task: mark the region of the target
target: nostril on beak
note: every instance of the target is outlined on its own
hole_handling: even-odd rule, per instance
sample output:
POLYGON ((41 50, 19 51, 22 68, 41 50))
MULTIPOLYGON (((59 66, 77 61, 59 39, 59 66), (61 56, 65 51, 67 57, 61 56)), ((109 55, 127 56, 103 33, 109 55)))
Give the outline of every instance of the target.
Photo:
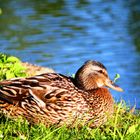
POLYGON ((120 92, 123 92, 123 89, 121 88, 112 81, 110 80, 106 80, 106 81, 105 85, 108 86, 108 87, 120 92))

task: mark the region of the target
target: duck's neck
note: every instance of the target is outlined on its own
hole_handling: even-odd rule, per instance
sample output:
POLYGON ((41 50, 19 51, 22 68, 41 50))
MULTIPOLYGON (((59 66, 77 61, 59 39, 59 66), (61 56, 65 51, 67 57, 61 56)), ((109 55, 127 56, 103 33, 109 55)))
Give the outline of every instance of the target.
POLYGON ((92 76, 94 75, 91 73, 90 74, 86 73, 83 71, 78 71, 75 76, 75 85, 79 88, 86 91, 96 89, 98 88, 98 86, 96 82, 96 78, 92 76))

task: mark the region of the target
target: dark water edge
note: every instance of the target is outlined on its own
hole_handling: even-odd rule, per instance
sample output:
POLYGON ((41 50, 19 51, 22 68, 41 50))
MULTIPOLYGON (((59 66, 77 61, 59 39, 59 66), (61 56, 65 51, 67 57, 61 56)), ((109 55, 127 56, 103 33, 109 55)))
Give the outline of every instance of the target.
POLYGON ((111 0, 107 1, 103 0, 94 1, 88 0, 81 0, 77 1, 73 0, 50 0, 38 1, 32 0, 28 1, 26 0, 22 1, 14 0, 6 0, 4 1, 0 1, 0 8, 2 9, 2 13, 0 16, 0 52, 6 53, 17 56, 24 61, 28 61, 28 62, 43 66, 48 66, 53 68, 60 73, 70 75, 76 72, 76 71, 85 61, 90 59, 102 62, 107 68, 110 76, 112 80, 116 73, 120 73, 121 77, 117 83, 126 91, 122 93, 119 93, 112 90, 111 91, 116 101, 123 99, 127 102, 128 105, 132 105, 136 104, 136 107, 140 108, 140 36, 140 4, 139 0, 130 0, 126 1, 118 0, 111 0))

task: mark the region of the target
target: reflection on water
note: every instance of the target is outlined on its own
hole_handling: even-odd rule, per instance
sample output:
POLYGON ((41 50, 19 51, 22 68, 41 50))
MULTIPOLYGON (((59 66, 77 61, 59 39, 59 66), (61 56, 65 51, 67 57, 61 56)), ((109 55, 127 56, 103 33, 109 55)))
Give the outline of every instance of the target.
POLYGON ((131 13, 130 17, 131 15, 130 20, 130 29, 129 27, 130 31, 130 32, 132 35, 133 40, 135 45, 137 49, 137 51, 139 51, 140 53, 140 37, 139 39, 140 35, 140 1, 138 0, 134 0, 136 1, 132 1, 131 4, 131 10, 130 8, 131 12, 131 13))
POLYGON ((57 71, 66 74, 73 74, 80 67, 83 62, 89 59, 94 59, 103 62, 108 69, 111 79, 117 72, 122 76, 118 83, 125 91, 124 93, 120 93, 113 91, 112 92, 116 100, 122 98, 132 105, 136 103, 138 108, 140 105, 140 46, 140 42, 139 38, 140 30, 140 10, 138 4, 139 4, 138 0, 129 1, 113 0, 106 1, 102 0, 95 1, 89 0, 62 0, 38 1, 32 0, 28 1, 6 0, 0 3, 3 12, 0 16, 0 51, 3 52, 18 56, 24 61, 35 63, 39 65, 52 67, 57 71))

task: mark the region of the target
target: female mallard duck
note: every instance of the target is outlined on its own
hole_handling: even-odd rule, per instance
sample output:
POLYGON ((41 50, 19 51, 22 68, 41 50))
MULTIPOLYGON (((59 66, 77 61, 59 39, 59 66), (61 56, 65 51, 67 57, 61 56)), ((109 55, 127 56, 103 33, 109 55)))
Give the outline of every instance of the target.
POLYGON ((105 86, 106 86, 118 91, 122 91, 122 89, 114 84, 109 78, 106 69, 100 62, 94 61, 88 61, 76 72, 75 78, 67 77, 63 75, 54 73, 46 73, 32 77, 8 80, 0 82, 1 87, 0 88, 0 110, 8 115, 13 117, 22 116, 28 120, 33 123, 43 123, 48 126, 48 125, 57 124, 61 125, 66 123, 67 124, 75 124, 77 119, 80 124, 84 124, 90 122, 91 122, 91 126, 98 126, 104 123, 107 119, 107 117, 113 113, 113 106, 114 102, 112 97, 109 91, 105 86))

